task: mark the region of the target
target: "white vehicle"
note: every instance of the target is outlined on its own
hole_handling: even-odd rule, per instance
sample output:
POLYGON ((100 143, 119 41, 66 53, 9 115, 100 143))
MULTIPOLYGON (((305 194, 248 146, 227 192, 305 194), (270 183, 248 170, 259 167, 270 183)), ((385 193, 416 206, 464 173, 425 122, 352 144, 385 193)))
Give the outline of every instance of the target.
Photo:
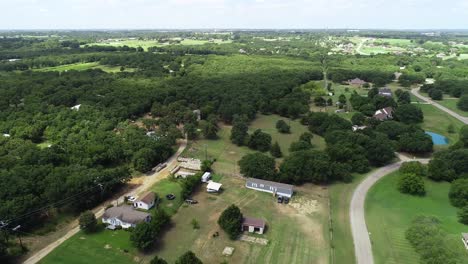
POLYGON ((136 198, 133 196, 127 196, 127 201, 132 203, 136 201, 136 198))

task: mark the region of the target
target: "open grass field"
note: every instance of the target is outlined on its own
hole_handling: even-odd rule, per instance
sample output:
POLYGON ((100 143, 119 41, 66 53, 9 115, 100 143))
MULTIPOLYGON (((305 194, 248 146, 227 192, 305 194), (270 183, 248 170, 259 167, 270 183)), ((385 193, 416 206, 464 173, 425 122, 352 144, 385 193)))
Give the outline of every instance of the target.
POLYGON ((123 230, 109 231, 111 230, 100 230, 99 232, 92 234, 86 234, 81 232, 66 241, 56 249, 39 262, 43 264, 57 264, 68 263, 72 264, 99 263, 125 264, 139 262, 140 257, 136 249, 132 246, 129 238, 131 233, 123 230))
MULTIPOLYGON (((47 71, 57 71, 61 72, 64 71, 73 70, 82 71, 90 69, 101 69, 104 71, 111 73, 120 72, 120 68, 119 66, 115 66, 101 65, 97 62, 90 62, 88 63, 81 63, 69 64, 52 67, 47 67, 38 69, 34 69, 34 71, 44 72, 47 71)), ((123 71, 131 72, 135 70, 136 69, 129 68, 125 68, 125 70, 123 71)))
POLYGON ((180 184, 176 180, 164 179, 159 182, 150 189, 154 192, 160 197, 160 202, 158 206, 171 216, 175 214, 183 202, 181 194, 182 189, 180 184), (168 200, 165 196, 168 194, 173 194, 177 197, 173 200, 168 200))
POLYGON ((438 218, 444 231, 450 234, 452 246, 454 248, 466 257, 463 263, 468 263, 468 256, 464 247, 461 241, 461 232, 466 232, 468 228, 457 221, 457 209, 449 204, 448 193, 450 184, 446 182, 441 183, 425 180, 427 195, 424 197, 417 197, 400 193, 396 188, 397 180, 399 173, 395 172, 385 177, 372 187, 367 196, 366 201, 366 221, 370 234, 375 263, 379 264, 384 263, 389 264, 396 263, 415 264, 419 263, 419 256, 406 239, 404 234, 413 219, 419 215, 430 215, 438 218))
POLYGON ((191 250, 205 263, 221 263, 224 259, 229 263, 318 263, 328 263, 329 248, 328 243, 328 214, 326 200, 326 190, 314 185, 306 185, 297 189, 297 193, 288 205, 276 203, 275 199, 270 194, 247 189, 244 186, 245 182, 241 178, 225 176, 219 180, 223 185, 224 191, 220 194, 209 194, 204 191, 203 187, 192 197, 200 202, 195 205, 183 205, 172 219, 173 227, 163 235, 163 239, 153 254, 144 260, 150 260, 152 255, 156 254, 164 258, 170 263, 187 250, 191 250), (265 235, 253 235, 257 237, 269 239, 268 245, 253 244, 241 241, 231 241, 219 227, 217 221, 222 211, 231 204, 237 204, 245 216, 261 218, 267 221, 267 229, 265 235), (222 252, 225 246, 235 247, 235 251, 231 257, 223 257, 222 252), (200 229, 194 229, 191 224, 192 219, 196 219, 200 225, 200 229), (219 237, 211 237, 215 232, 219 232, 219 237))
POLYGON ((344 263, 351 264, 355 263, 354 245, 352 239, 351 226, 349 220, 349 211, 350 201, 354 190, 361 181, 365 178, 367 174, 355 174, 352 183, 346 183, 338 182, 329 186, 330 213, 332 221, 333 239, 331 243, 333 246, 333 251, 332 258, 330 262, 332 264, 337 264, 344 263))
MULTIPOLYGON (((118 41, 116 40, 112 41, 91 43, 85 44, 91 46, 97 45, 98 46, 110 46, 119 47, 126 46, 135 48, 140 47, 147 51, 149 47, 161 46, 170 45, 169 43, 160 43, 154 40, 133 40, 127 39, 129 40, 124 40, 118 41)), ((215 39, 211 42, 207 40, 199 40, 187 39, 183 39, 180 43, 175 45, 202 45, 208 43, 224 44, 233 42, 230 40, 224 41, 220 39, 215 39)))
POLYGON ((436 101, 440 104, 461 115, 466 117, 468 116, 468 112, 462 110, 457 107, 457 103, 459 99, 451 98, 449 99, 447 98, 440 101, 436 101))
MULTIPOLYGON (((218 133, 219 138, 216 140, 198 140, 190 143, 190 145, 183 154, 184 156, 196 158, 204 160, 205 156, 211 159, 215 158, 217 160, 213 168, 218 173, 229 175, 239 175, 239 167, 237 163, 243 156, 254 151, 244 146, 242 147, 232 144, 229 138, 230 134, 231 126, 221 125, 221 129, 218 133)), ((300 124, 299 120, 291 120, 287 118, 283 118, 277 115, 259 115, 249 126, 250 133, 256 129, 261 129, 270 134, 273 142, 278 141, 284 156, 289 153, 288 148, 292 142, 298 140, 302 133, 308 131, 306 127, 300 124), (281 134, 275 129, 276 122, 279 118, 284 120, 291 125, 291 134, 281 134)), ((323 149, 325 145, 324 139, 318 135, 314 135, 312 142, 316 148, 323 149)))
POLYGON ((455 144, 458 140, 458 134, 460 130, 463 125, 463 123, 435 107, 431 105, 425 104, 419 104, 418 106, 422 109, 424 116, 424 122, 420 125, 424 130, 437 133, 446 136, 449 140, 449 145, 455 144), (451 123, 455 129, 455 133, 449 133, 448 128, 451 123))

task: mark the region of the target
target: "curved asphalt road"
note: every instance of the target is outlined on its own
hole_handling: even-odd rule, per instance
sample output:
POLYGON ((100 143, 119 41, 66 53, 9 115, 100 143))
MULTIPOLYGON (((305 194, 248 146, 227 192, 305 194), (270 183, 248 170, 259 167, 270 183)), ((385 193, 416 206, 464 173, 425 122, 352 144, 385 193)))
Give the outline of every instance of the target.
MULTIPOLYGON (((373 264, 372 248, 368 231, 365 220, 365 200, 368 190, 380 179, 386 175, 398 169, 401 165, 403 161, 409 161, 402 156, 399 156, 402 161, 388 165, 379 169, 370 175, 362 182, 358 185, 353 194, 350 206, 350 220, 355 250, 355 254, 358 264, 373 264)), ((468 124, 468 118, 462 116, 430 99, 419 94, 419 88, 415 88, 411 90, 413 95, 447 113, 465 124, 468 124)), ((423 163, 430 162, 427 158, 418 160, 423 163)))

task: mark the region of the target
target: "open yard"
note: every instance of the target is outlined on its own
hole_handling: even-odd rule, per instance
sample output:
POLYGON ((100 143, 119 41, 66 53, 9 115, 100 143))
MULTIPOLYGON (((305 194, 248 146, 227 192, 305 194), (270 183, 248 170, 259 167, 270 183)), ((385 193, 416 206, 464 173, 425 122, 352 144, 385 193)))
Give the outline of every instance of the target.
POLYGON ((445 98, 441 101, 436 101, 440 104, 461 115, 466 117, 468 116, 468 112, 462 110, 457 107, 458 98, 445 98))
MULTIPOLYGON (((33 70, 36 71, 42 72, 49 71, 57 71, 61 72, 64 71, 73 70, 82 71, 90 69, 101 69, 104 71, 111 73, 120 72, 120 68, 119 66, 115 66, 101 65, 97 62, 91 62, 87 63, 79 63, 69 64, 52 67, 47 67, 33 70)), ((136 69, 129 68, 125 68, 124 72, 125 71, 130 72, 135 70, 136 69)))
MULTIPOLYGON (((328 210, 326 200, 326 191, 319 186, 307 185, 297 188, 297 193, 288 205, 282 204, 277 204, 275 198, 270 194, 244 188, 245 181, 241 178, 225 176, 220 181, 223 185, 224 191, 220 194, 209 194, 204 191, 203 187, 192 197, 200 202, 195 205, 183 205, 172 219, 174 225, 165 235, 154 253, 164 258, 170 263, 187 250, 191 250, 206 263, 221 263, 224 259, 229 263, 328 263, 329 252, 328 233, 328 210), (252 235, 256 237, 269 239, 268 245, 263 245, 240 241, 231 241, 219 227, 217 221, 222 211, 231 204, 237 204, 245 216, 260 218, 266 220, 267 228, 265 235, 252 235), (222 252, 225 246, 235 247, 235 251, 231 257, 223 257, 222 252), (200 225, 200 229, 194 229, 191 224, 192 219, 196 219, 200 225), (215 232, 219 232, 219 237, 212 236, 215 232)), ((146 260, 150 260, 152 256, 147 256, 146 260)))
POLYGON ((421 126, 424 130, 437 133, 446 136, 449 140, 449 145, 455 144, 458 140, 458 134, 460 130, 463 125, 458 119, 456 119, 444 112, 431 105, 425 104, 419 104, 419 106, 422 110, 424 115, 424 121, 421 126), (453 133, 449 133, 448 130, 449 125, 453 125, 455 132, 453 133))
MULTIPOLYGON (((467 254, 461 241, 461 232, 466 232, 468 228, 457 221, 457 209, 449 204, 448 193, 450 184, 445 182, 441 183, 425 180, 427 193, 425 197, 417 197, 400 193, 396 188, 398 171, 385 177, 372 187, 367 196, 366 203, 366 221, 370 234, 375 263, 379 264, 384 263, 396 263, 415 264, 419 263, 419 256, 414 250, 405 237, 405 232, 414 218, 420 215, 428 215, 437 217, 441 221, 441 225, 444 231, 450 234, 452 246, 454 248, 462 254, 467 254)), ((468 263, 467 257, 463 263, 468 263)))
MULTIPOLYGON (((254 151, 244 146, 242 147, 232 144, 229 138, 230 134, 231 126, 221 125, 221 129, 218 133, 219 139, 215 140, 199 140, 192 142, 183 154, 183 156, 191 157, 200 159, 211 158, 215 158, 214 170, 219 173, 227 175, 239 175, 239 170, 238 161, 246 154, 254 152, 254 151)), ((300 124, 299 120, 291 120, 287 118, 283 118, 277 115, 258 115, 256 119, 249 125, 249 131, 250 133, 257 129, 261 129, 272 136, 272 142, 278 142, 284 155, 287 155, 290 144, 294 141, 298 140, 300 135, 304 132, 308 131, 306 127, 300 124), (275 129, 276 122, 279 118, 285 120, 291 127, 291 134, 281 134, 275 129)), ((315 147, 322 149, 325 147, 324 139, 318 135, 314 135, 312 142, 315 147)))

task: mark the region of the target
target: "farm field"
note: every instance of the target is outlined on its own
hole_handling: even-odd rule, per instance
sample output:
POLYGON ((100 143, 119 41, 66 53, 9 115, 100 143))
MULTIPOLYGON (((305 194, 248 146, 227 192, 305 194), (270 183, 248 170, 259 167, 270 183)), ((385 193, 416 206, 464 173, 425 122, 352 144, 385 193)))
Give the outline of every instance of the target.
MULTIPOLYGON (((457 209, 449 204, 448 193, 450 184, 446 182, 440 183, 435 182, 425 179, 427 193, 425 197, 417 197, 400 193, 396 188, 397 180, 399 173, 395 172, 380 180, 377 184, 372 187, 367 196, 366 201, 366 221, 370 234, 375 263, 379 264, 384 263, 398 263, 415 264, 420 263, 418 255, 406 239, 404 234, 407 228, 415 217, 421 215, 429 215, 437 217, 441 222, 442 229, 450 235, 453 248, 462 254, 467 254, 462 244, 460 237, 462 232, 466 232, 467 227, 457 221, 457 209)), ((466 257, 463 263, 468 263, 466 257)))
MULTIPOLYGON (((219 139, 215 140, 207 140, 203 139, 192 142, 183 154, 183 156, 197 158, 202 160, 205 159, 205 155, 210 159, 215 158, 214 170, 218 173, 229 175, 239 175, 239 167, 236 163, 246 154, 255 152, 244 146, 242 147, 232 144, 229 138, 230 134, 231 126, 221 125, 218 133, 219 139)), ((287 155, 290 144, 294 141, 298 140, 302 133, 308 131, 306 127, 300 124, 299 120, 291 120, 287 118, 283 118, 277 115, 257 115, 257 117, 249 126, 249 133, 257 129, 261 129, 268 133, 272 136, 272 142, 278 142, 284 155, 287 155), (276 121, 280 119, 284 120, 291 125, 291 134, 282 134, 278 132, 275 127, 276 121)), ((316 148, 323 149, 325 145, 324 139, 318 135, 314 135, 312 143, 316 148)))
MULTIPOLYGON (((168 231, 154 253, 165 259, 170 263, 187 250, 191 250, 205 263, 221 263, 224 259, 229 263, 328 263, 328 215, 325 190, 318 186, 308 184, 297 188, 297 192, 289 204, 277 204, 275 199, 270 194, 247 189, 244 186, 245 182, 241 178, 225 176, 218 180, 223 184, 224 191, 220 194, 207 194, 202 188, 192 197, 200 202, 195 205, 183 205, 172 219, 173 227, 168 231), (217 224, 217 220, 223 210, 231 204, 237 204, 245 216, 260 218, 266 220, 267 228, 265 235, 253 235, 257 237, 269 239, 268 245, 253 244, 246 242, 229 240, 226 235, 217 224), (225 246, 235 247, 235 251, 231 257, 223 257, 222 252, 225 246), (193 229, 191 222, 194 218, 200 225, 200 229, 193 229), (219 232, 219 237, 211 237, 215 232, 219 232)), ((153 257, 148 255, 147 260, 153 257)))
MULTIPOLYGON (((33 70, 36 71, 40 72, 51 71, 57 71, 61 72, 65 71, 72 70, 82 71, 90 69, 102 69, 103 71, 111 73, 120 72, 120 68, 119 66, 115 66, 101 65, 97 62, 90 62, 88 63, 81 63, 69 64, 51 67, 47 67, 33 70)), ((135 70, 136 69, 129 68, 125 68, 125 70, 123 71, 131 72, 135 70)))

